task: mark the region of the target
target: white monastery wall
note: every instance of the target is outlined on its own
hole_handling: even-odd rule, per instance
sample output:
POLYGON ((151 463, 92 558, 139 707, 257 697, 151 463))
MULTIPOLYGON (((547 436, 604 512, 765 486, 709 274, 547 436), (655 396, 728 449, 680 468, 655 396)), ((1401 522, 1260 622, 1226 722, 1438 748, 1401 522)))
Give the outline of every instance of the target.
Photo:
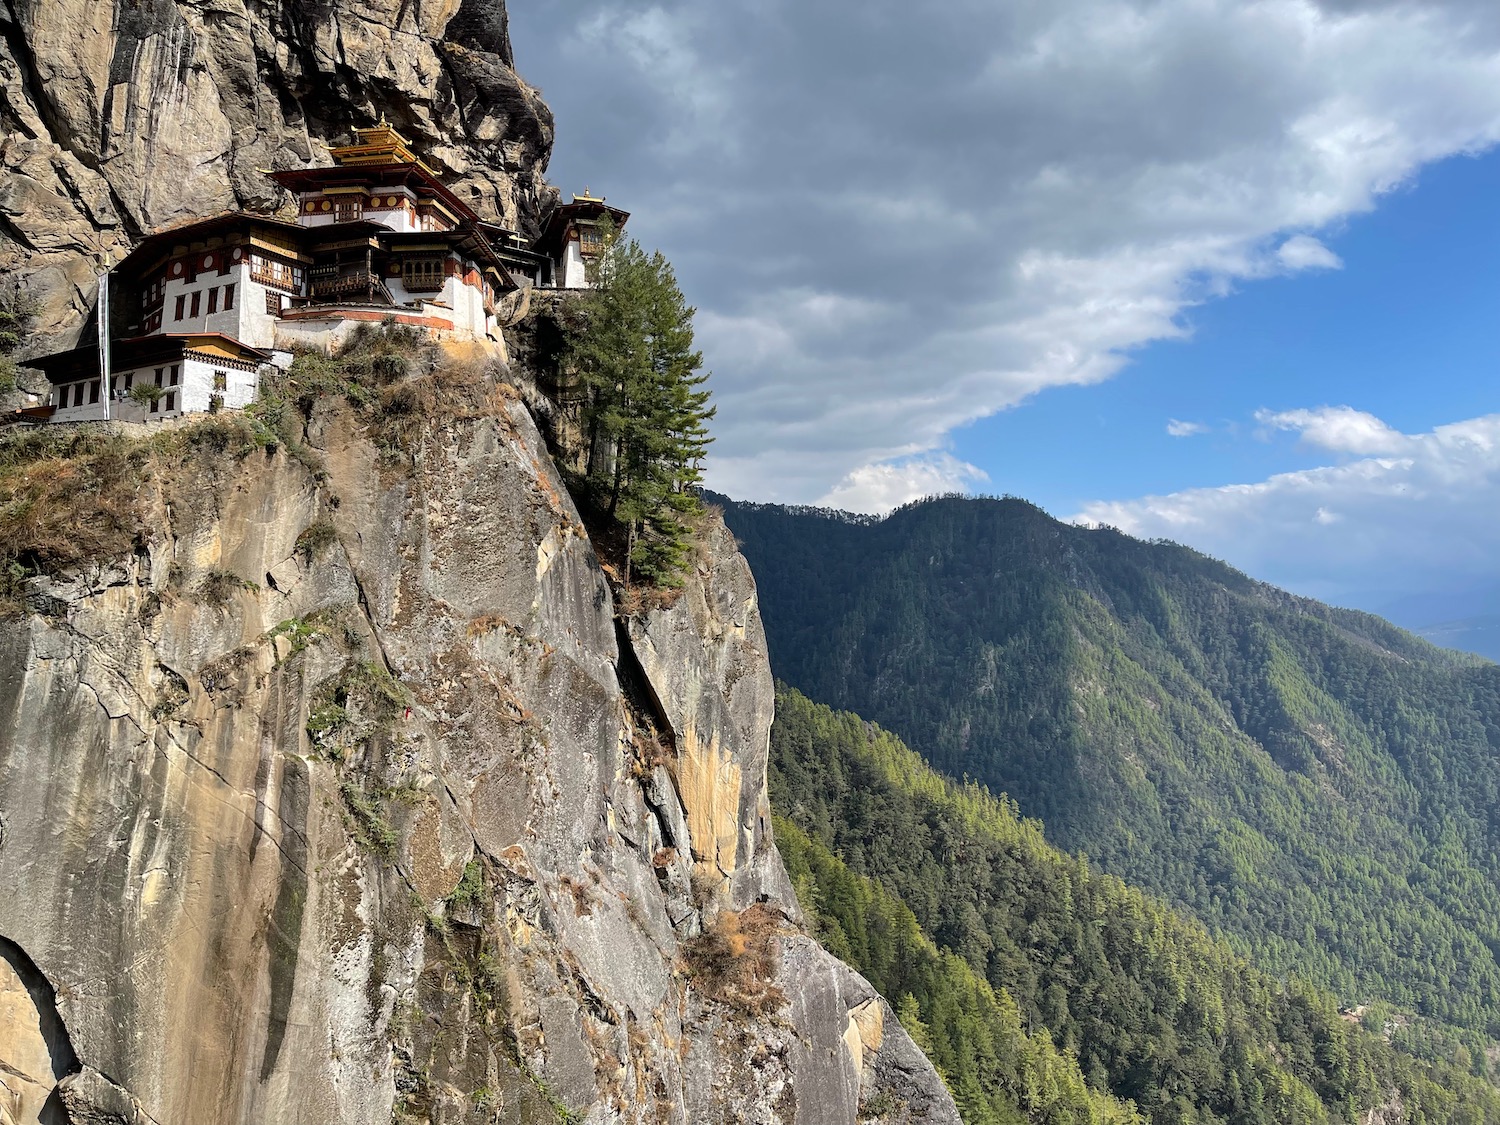
MULTIPOLYGON (((222 409, 242 409, 254 400, 258 385, 258 373, 215 361, 212 357, 188 354, 182 360, 117 372, 112 379, 116 397, 109 405, 108 417, 114 420, 143 421, 177 417, 184 413, 209 411, 217 395, 222 409), (152 384, 162 387, 163 395, 155 404, 137 403, 128 396, 134 386, 152 384)), ((104 420, 107 409, 100 392, 100 380, 94 379, 53 387, 52 396, 58 407, 51 422, 76 422, 104 420)))
POLYGON ((579 242, 570 240, 564 243, 564 251, 560 265, 558 282, 561 288, 587 288, 589 283, 579 242))

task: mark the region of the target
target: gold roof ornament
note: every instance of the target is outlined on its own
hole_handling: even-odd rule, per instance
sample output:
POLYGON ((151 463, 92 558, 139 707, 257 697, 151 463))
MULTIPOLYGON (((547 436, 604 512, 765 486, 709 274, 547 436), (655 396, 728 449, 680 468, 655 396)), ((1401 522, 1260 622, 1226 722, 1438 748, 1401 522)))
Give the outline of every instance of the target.
POLYGON ((396 131, 383 115, 375 126, 355 129, 356 140, 353 144, 329 148, 330 154, 338 166, 359 166, 401 164, 416 165, 430 174, 437 174, 415 155, 407 140, 396 131))

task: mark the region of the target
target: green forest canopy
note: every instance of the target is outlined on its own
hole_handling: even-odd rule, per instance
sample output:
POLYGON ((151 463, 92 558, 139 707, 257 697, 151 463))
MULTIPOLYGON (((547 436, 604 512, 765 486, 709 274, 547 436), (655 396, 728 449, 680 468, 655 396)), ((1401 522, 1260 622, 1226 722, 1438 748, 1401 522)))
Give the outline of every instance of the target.
POLYGON ((944 780, 894 737, 854 715, 834 712, 782 687, 772 741, 771 791, 780 851, 821 940, 863 972, 893 1003, 949 1081, 968 1125, 1004 1122, 1087 1123, 1131 1120, 1125 1098, 1158 1125, 1349 1122, 1398 1095, 1409 1125, 1500 1122, 1500 1091, 1456 1064, 1420 1062, 1340 1014, 1331 996, 1296 980, 1281 983, 1167 907, 1047 844, 1037 823, 1021 819, 1013 802, 944 780))
POLYGON ((913 504, 882 521, 852 520, 830 513, 724 502, 725 516, 755 570, 775 673, 815 699, 855 711, 898 733, 945 774, 979 780, 1044 823, 1049 840, 1188 911, 1273 974, 1298 973, 1351 1004, 1386 1002, 1472 1030, 1472 1054, 1500 1033, 1500 667, 1434 647, 1374 617, 1287 595, 1186 548, 1065 525, 1023 501, 949 498, 913 504))

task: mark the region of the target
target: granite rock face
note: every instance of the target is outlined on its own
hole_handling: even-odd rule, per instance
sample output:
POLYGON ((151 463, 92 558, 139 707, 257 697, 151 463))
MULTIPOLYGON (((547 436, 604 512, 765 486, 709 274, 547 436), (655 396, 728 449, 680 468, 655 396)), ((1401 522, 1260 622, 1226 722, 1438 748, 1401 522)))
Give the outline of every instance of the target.
MULTIPOLYGON (((296 440, 264 451, 233 418, 181 424, 199 436, 168 456, 153 445, 136 548, 30 583, 25 614, 0 623, 0 1125, 524 1125, 556 1121, 837 1125, 958 1121, 944 1087, 871 987, 808 937, 769 830, 764 774, 774 694, 751 574, 723 527, 709 527, 694 571, 677 599, 624 618, 529 411, 504 385, 472 368, 414 423, 383 428, 325 401, 296 440)), ((99 270, 157 228, 234 208, 275 210, 285 202, 261 171, 328 161, 324 147, 385 116, 478 212, 532 232, 557 195, 544 181, 552 115, 513 67, 502 0, 0 0, 0 287, 23 286, 40 304, 32 354, 70 345, 87 322, 99 270)))
POLYGON ((489 376, 413 434, 370 432, 344 405, 319 407, 296 454, 206 440, 153 476, 142 493, 148 531, 136 553, 31 584, 27 615, 0 625, 0 938, 0 1123, 364 1125, 574 1121, 812 1125, 959 1120, 940 1082, 871 986, 807 937, 766 821, 765 759, 774 697, 752 577, 723 527, 711 528, 686 588, 674 603, 618 622, 611 589, 527 410, 489 376), (740 923, 767 960, 753 997, 736 985, 744 942, 712 943, 740 923))
POLYGON ((387 117, 476 210, 515 229, 531 230, 555 196, 542 177, 553 139, 551 111, 514 70, 502 0, 165 0, 2 0, 0 18, 0 287, 19 284, 39 302, 37 349, 71 345, 93 303, 97 272, 154 229, 229 209, 274 210, 284 199, 262 171, 329 162, 323 146, 348 141, 351 129, 387 117))

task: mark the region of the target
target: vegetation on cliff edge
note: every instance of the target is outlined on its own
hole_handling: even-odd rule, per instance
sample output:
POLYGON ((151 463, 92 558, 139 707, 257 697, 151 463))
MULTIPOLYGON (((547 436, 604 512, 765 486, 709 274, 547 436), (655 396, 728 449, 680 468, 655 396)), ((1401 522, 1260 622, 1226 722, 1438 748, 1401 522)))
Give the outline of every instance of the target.
POLYGON ((1110 1120, 1111 1104, 1088 1100, 1071 1076, 1077 1071, 1092 1089, 1130 1100, 1157 1125, 1286 1125, 1360 1121, 1364 1112, 1399 1098, 1407 1125, 1500 1122, 1500 1091, 1451 1062, 1420 1062, 1341 1014, 1333 997, 1301 981, 1271 976, 1164 905, 1047 843, 1037 822, 1021 819, 1014 802, 941 778, 896 738, 852 714, 833 712, 784 687, 778 695, 770 773, 772 805, 786 822, 777 841, 823 943, 867 975, 925 1038, 970 1122, 1011 1121, 1006 1106, 1019 1107, 1028 1121, 1055 1123, 1110 1120), (1040 1072, 1051 1075, 1040 1102, 1035 1093, 1040 1072), (1067 1058, 1052 1060, 1051 1043, 1067 1058))
POLYGON ((634 577, 661 588, 679 586, 691 551, 694 518, 702 509, 696 486, 701 478, 700 461, 710 440, 706 427, 712 415, 701 353, 693 348, 693 308, 688 306, 669 263, 660 252, 649 255, 634 241, 608 231, 605 252, 595 265, 595 287, 583 297, 567 343, 567 363, 578 370, 584 391, 583 426, 586 444, 582 481, 585 501, 625 529, 624 584, 628 589, 634 577))

